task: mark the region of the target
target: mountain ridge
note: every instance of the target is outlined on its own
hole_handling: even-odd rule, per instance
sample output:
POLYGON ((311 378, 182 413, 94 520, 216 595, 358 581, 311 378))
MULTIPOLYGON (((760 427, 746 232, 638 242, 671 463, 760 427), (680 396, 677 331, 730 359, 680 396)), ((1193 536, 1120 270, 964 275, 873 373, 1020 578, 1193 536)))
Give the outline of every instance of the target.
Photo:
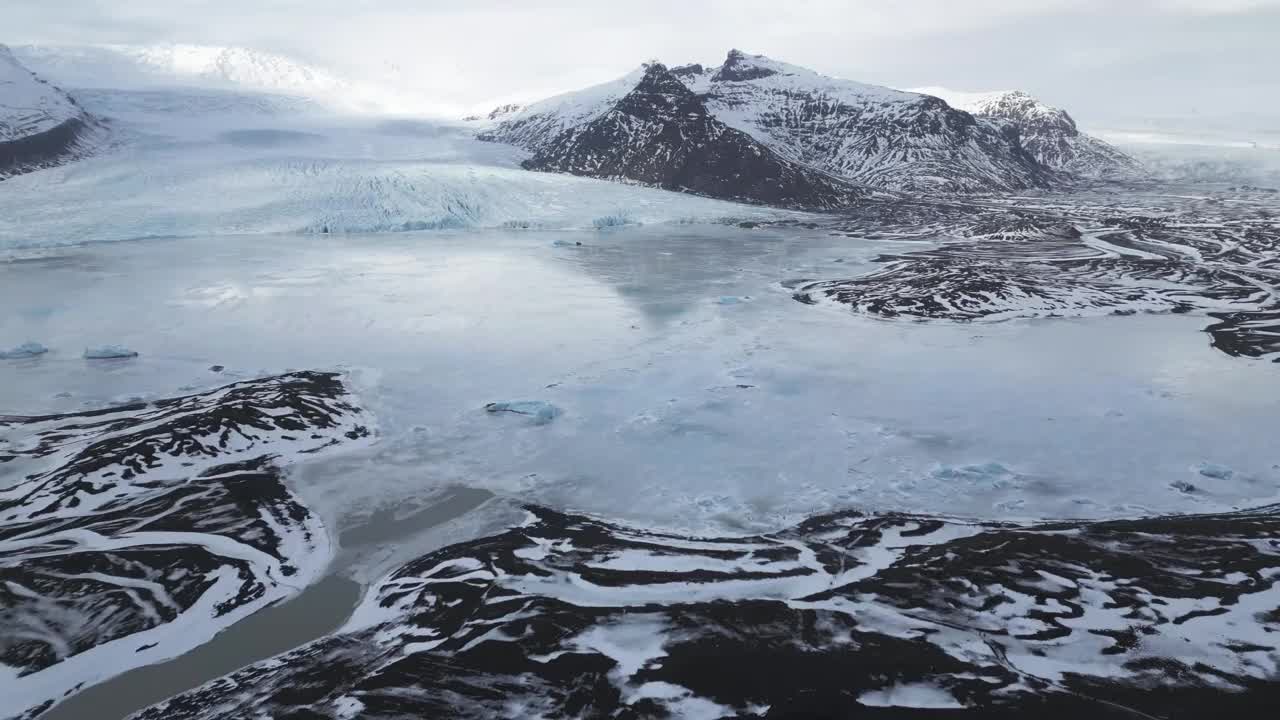
POLYGON ((542 142, 533 157, 523 163, 525 169, 560 172, 610 179, 622 179, 658 187, 724 199, 762 203, 781 206, 829 209, 846 206, 869 193, 864 189, 786 159, 741 131, 728 127, 711 114, 702 100, 662 63, 650 63, 633 89, 587 123, 568 128, 549 141, 542 142))
MULTIPOLYGON (((888 190, 963 193, 1051 188, 1059 179, 1021 147, 1015 130, 954 109, 935 97, 824 76, 808 69, 731 49, 722 65, 710 68, 697 64, 675 66, 670 73, 703 99, 709 111, 721 122, 748 135, 785 158, 848 182, 888 190)), ((482 139, 516 145, 536 153, 568 128, 584 125, 605 113, 639 80, 639 69, 611 82, 537 102, 510 114, 477 135, 482 139)))
POLYGON ((1065 110, 1048 105, 1020 89, 979 93, 966 93, 940 88, 918 88, 918 92, 939 97, 950 105, 979 117, 1016 128, 1023 145, 1042 164, 1052 169, 1087 179, 1135 179, 1146 174, 1139 162, 1104 141, 1080 131, 1074 118, 1065 110))

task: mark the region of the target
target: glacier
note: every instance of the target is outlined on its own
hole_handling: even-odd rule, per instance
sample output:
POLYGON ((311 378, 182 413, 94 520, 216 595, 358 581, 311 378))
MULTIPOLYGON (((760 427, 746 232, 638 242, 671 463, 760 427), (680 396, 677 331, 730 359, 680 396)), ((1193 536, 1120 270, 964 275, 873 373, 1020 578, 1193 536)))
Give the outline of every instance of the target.
MULTIPOLYGON (((106 66, 94 85, 79 87, 97 55, 72 63, 57 53, 18 52, 72 91, 87 112, 108 122, 109 136, 91 158, 8 179, 0 196, 0 252, 89 242, 257 233, 364 233, 460 228, 596 229, 601 218, 623 218, 632 223, 738 222, 784 216, 778 211, 578 178, 530 173, 519 168, 528 152, 476 140, 474 127, 464 121, 413 113, 414 105, 376 112, 342 106, 345 84, 315 80, 315 73, 289 70, 280 81, 270 71, 246 78, 236 73, 209 78, 204 65, 185 75, 170 68, 185 57, 151 53, 139 71, 137 57, 113 54, 106 66)), ((259 58, 249 67, 274 66, 259 58)), ((209 53, 192 51, 198 60, 209 53)))

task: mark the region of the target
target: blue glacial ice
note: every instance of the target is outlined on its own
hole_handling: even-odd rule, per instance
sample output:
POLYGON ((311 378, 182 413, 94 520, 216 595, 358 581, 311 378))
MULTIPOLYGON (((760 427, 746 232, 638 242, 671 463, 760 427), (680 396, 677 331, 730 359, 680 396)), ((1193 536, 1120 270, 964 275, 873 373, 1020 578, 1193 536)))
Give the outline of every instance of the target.
POLYGON ((138 353, 126 347, 119 345, 104 345, 94 347, 86 348, 84 352, 84 359, 120 359, 137 357, 138 353))
POLYGON ((48 348, 41 344, 36 342, 27 342, 8 350, 0 350, 0 359, 24 359, 36 357, 44 354, 48 352, 48 348))
POLYGON ((563 412, 556 406, 544 401, 510 401, 508 402, 498 402, 490 403, 485 406, 486 411, 492 413, 508 412, 531 417, 534 425, 544 425, 551 422, 563 412))
POLYGON ((1225 466, 1212 463, 1201 463, 1197 469, 1198 473, 1205 477, 1222 480, 1230 480, 1235 474, 1234 470, 1225 466))

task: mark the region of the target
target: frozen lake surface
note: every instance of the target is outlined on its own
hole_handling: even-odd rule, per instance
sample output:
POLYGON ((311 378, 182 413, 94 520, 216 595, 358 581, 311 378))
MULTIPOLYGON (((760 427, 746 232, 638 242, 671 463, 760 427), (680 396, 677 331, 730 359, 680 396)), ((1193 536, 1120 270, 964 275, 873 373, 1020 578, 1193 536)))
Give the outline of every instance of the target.
POLYGON ((346 369, 378 425, 379 440, 371 449, 299 468, 291 482, 329 527, 346 528, 379 511, 411 509, 450 486, 476 487, 504 496, 677 529, 751 531, 775 529, 815 512, 850 507, 994 518, 1098 518, 1254 506, 1277 498, 1280 476, 1273 430, 1280 390, 1272 363, 1230 357, 1209 348, 1202 317, 1175 315, 1025 320, 980 324, 879 321, 835 307, 808 308, 780 284, 792 278, 863 274, 877 255, 926 245, 832 236, 820 230, 657 225, 606 231, 527 232, 469 231, 369 236, 256 236, 126 242, 51 250, 0 264, 0 346, 39 341, 50 353, 1 363, 0 408, 11 414, 58 413, 177 394, 289 369, 346 369), (560 411, 550 422, 516 413, 487 413, 486 403, 544 401, 560 411), (131 360, 85 360, 84 348, 120 344, 140 354, 131 360))

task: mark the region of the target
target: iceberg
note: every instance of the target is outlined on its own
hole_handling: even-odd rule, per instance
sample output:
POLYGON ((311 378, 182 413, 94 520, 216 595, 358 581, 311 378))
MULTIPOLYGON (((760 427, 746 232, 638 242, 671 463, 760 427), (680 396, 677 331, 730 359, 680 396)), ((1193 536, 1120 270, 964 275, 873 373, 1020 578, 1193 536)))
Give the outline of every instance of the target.
POLYGON ((506 412, 529 416, 531 417, 534 425, 543 425, 549 423, 561 414, 561 409, 556 406, 544 401, 511 401, 509 402, 496 402, 487 404, 484 409, 490 413, 506 412))
POLYGON ((1213 463, 1201 463, 1197 470, 1200 475, 1208 478, 1224 480, 1230 480, 1235 474, 1234 470, 1225 466, 1213 463))
POLYGON ((23 359, 36 357, 44 354, 48 352, 48 348, 39 343, 33 342, 28 342, 17 346, 9 350, 0 350, 0 359, 23 359))
POLYGON ((120 359, 137 357, 138 353, 130 349, 120 345, 106 345, 84 349, 84 359, 120 359))

